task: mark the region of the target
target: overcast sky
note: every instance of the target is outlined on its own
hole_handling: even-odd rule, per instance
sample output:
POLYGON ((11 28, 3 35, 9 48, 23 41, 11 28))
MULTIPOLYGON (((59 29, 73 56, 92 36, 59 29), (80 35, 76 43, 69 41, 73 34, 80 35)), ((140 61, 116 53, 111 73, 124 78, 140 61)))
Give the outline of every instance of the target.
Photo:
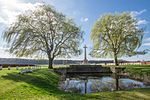
MULTIPOLYGON (((144 27, 146 27, 143 43, 139 50, 150 49, 150 22, 150 9, 149 4, 150 6, 150 0, 102 0, 0 0, 0 57, 2 58, 6 57, 7 58, 11 57, 15 57, 7 52, 7 48, 6 44, 3 40, 2 38, 2 34, 6 28, 6 27, 10 26, 8 25, 14 21, 15 21, 15 16, 23 12, 28 9, 34 9, 35 6, 40 4, 44 2, 44 3, 52 5, 58 11, 63 13, 68 17, 73 19, 77 25, 81 26, 82 30, 85 32, 84 41, 81 45, 82 48, 85 43, 88 47, 88 52, 92 49, 92 44, 90 40, 90 31, 93 24, 98 18, 104 14, 108 13, 123 12, 131 12, 131 13, 134 17, 138 19, 138 24, 144 27)), ((140 56, 128 57, 124 57, 120 59, 131 60, 150 60, 150 53, 148 53, 148 54, 140 56)), ((82 56, 76 57, 73 59, 82 59, 83 54, 82 56)), ((88 56, 88 59, 92 59, 92 58, 88 56)), ((105 58, 100 58, 103 59, 105 58)))

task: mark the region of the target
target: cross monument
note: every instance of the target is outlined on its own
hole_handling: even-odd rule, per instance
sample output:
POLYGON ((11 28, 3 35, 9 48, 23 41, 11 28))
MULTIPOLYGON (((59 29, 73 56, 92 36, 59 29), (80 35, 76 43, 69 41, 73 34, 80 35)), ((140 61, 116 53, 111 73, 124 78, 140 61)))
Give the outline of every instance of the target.
POLYGON ((82 48, 84 48, 84 58, 83 62, 84 64, 88 63, 87 57, 86 56, 86 52, 87 46, 86 45, 82 48))

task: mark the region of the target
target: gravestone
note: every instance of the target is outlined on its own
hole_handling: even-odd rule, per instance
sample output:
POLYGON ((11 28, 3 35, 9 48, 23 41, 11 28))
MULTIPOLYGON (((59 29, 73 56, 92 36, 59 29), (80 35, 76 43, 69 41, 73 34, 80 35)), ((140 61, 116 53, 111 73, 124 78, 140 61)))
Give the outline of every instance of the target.
POLYGON ((10 66, 8 66, 8 70, 10 70, 10 66))
POLYGON ((0 70, 2 70, 2 66, 0 66, 0 70))
POLYGON ((20 67, 16 66, 16 70, 19 70, 19 68, 20 67))

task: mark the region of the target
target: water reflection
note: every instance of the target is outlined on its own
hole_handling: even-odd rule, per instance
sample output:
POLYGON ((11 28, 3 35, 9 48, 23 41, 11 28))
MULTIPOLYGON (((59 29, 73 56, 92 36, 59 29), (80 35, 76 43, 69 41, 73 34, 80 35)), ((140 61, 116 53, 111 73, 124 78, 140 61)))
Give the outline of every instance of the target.
MULTIPOLYGON (((62 82, 61 83, 60 85, 61 89, 65 90, 66 91, 80 93, 90 93, 104 91, 114 91, 116 88, 116 79, 113 78, 109 76, 104 76, 102 77, 96 77, 80 78, 66 78, 66 80, 62 82)), ((140 88, 146 87, 143 83, 138 81, 126 78, 124 79, 120 78, 122 79, 119 79, 119 89, 125 89, 140 88)))

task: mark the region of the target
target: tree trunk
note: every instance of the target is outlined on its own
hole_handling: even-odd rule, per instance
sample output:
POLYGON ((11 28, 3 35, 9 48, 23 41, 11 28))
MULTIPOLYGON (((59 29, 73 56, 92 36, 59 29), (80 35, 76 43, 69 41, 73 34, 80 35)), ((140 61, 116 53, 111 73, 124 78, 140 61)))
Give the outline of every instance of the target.
POLYGON ((117 73, 114 74, 116 74, 115 78, 116 76, 116 90, 119 90, 119 79, 117 73))
MULTIPOLYGON (((116 70, 115 74, 116 84, 116 90, 119 90, 119 81, 118 72, 116 70)), ((114 60, 115 66, 118 66, 119 65, 117 57, 117 54, 114 53, 114 60)))
POLYGON ((118 61, 117 56, 118 55, 114 54, 114 62, 117 67, 119 65, 118 61))
POLYGON ((53 68, 53 59, 51 58, 49 58, 49 64, 48 68, 51 69, 53 68))

